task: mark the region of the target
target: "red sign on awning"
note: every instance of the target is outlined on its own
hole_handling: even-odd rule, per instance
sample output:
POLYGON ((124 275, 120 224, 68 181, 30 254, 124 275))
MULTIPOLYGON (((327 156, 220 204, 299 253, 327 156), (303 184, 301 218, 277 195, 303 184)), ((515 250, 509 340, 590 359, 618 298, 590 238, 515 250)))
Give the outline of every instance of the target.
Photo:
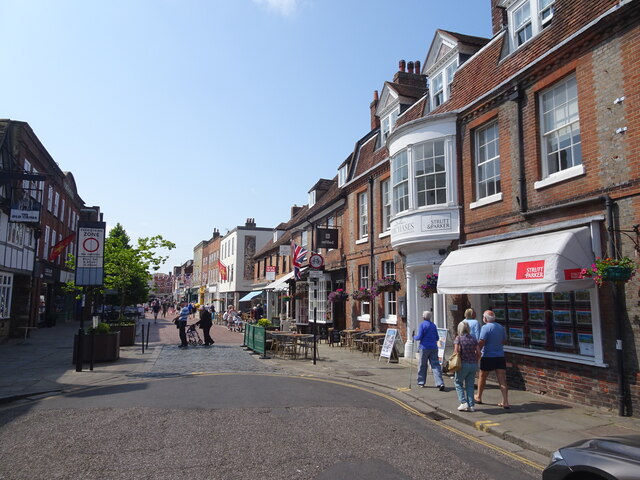
POLYGON ((545 263, 544 259, 539 261, 521 262, 517 263, 516 280, 543 279, 544 277, 545 263))

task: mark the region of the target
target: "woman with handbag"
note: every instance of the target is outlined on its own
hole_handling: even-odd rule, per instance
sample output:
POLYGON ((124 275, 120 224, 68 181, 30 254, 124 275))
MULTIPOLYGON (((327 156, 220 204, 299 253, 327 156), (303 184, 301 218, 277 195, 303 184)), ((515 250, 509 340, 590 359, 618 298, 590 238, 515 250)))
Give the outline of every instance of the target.
POLYGON ((480 350, 477 339, 470 334, 470 329, 468 323, 464 321, 458 324, 458 335, 454 340, 454 355, 457 354, 461 357, 462 364, 461 368, 454 373, 454 383, 460 404, 457 410, 472 412, 474 411, 474 382, 480 356, 480 350))

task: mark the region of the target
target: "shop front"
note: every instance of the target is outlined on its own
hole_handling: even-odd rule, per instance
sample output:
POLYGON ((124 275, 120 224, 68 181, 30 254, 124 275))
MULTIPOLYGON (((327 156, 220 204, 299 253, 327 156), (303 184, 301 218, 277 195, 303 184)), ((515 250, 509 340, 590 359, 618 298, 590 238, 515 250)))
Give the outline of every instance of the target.
POLYGON ((493 310, 497 319, 507 330, 507 342, 505 346, 509 368, 510 383, 516 387, 565 396, 575 388, 569 385, 564 393, 565 381, 561 380, 565 374, 580 377, 586 392, 591 390, 589 383, 596 387, 599 380, 610 380, 610 374, 603 349, 605 327, 601 318, 598 292, 592 279, 581 277, 581 270, 590 265, 600 253, 600 222, 594 221, 581 227, 552 230, 558 225, 537 229, 470 241, 448 255, 439 269, 438 293, 446 295, 450 307, 453 296, 465 296, 480 318, 484 310, 493 310))

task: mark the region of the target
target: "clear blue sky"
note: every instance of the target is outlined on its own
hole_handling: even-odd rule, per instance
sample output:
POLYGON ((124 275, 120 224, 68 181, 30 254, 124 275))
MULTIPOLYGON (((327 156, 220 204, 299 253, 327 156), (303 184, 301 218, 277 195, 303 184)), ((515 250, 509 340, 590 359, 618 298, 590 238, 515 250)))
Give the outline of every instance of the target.
POLYGON ((333 178, 358 139, 370 129, 369 105, 374 93, 395 75, 399 59, 424 61, 436 28, 490 37, 490 0, 73 0, 0 0, 1 59, 4 71, 0 77, 0 117, 28 122, 63 171, 72 171, 86 205, 100 205, 109 228, 119 221, 132 238, 160 234, 177 244, 162 272, 193 257, 193 247, 218 228, 223 234, 252 216, 259 226, 272 227, 289 218, 290 206, 307 204, 307 192, 319 178, 333 178))

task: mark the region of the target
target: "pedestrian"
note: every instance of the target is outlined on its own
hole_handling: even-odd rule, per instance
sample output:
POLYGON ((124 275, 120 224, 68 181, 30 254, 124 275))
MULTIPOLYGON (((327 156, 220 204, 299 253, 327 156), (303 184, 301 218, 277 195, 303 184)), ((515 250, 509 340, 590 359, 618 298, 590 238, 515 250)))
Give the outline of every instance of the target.
POLYGON ((462 368, 454 373, 454 383, 460 404, 457 410, 472 412, 474 411, 474 382, 480 356, 480 351, 478 341, 470 332, 469 324, 465 320, 458 324, 457 330, 458 334, 454 341, 454 353, 458 353, 461 358, 462 368))
POLYGON ((165 318, 168 310, 168 303, 166 300, 162 302, 162 317, 165 318))
POLYGON ((480 331, 480 322, 476 318, 475 311, 471 308, 467 308, 464 313, 464 321, 469 325, 470 333, 477 341, 479 339, 480 331))
POLYGON ((510 405, 508 399, 508 390, 506 378, 506 363, 503 346, 506 342, 506 333, 504 327, 495 321, 495 315, 493 311, 488 310, 483 313, 483 322, 485 322, 481 329, 479 339, 479 345, 481 349, 480 374, 478 385, 478 392, 475 398, 475 403, 482 404, 482 397, 486 384, 487 377, 490 372, 495 370, 502 396, 502 402, 497 405, 505 409, 510 409, 510 405))
POLYGON ((264 310, 261 304, 257 304, 256 309, 256 315, 255 320, 257 321, 263 318, 264 314, 264 310))
POLYGON ((201 306, 199 312, 199 321, 195 323, 203 330, 204 338, 204 345, 207 346, 211 345, 216 342, 210 337, 210 330, 212 326, 212 316, 210 312, 203 306, 201 306))
POLYGON ((419 341, 418 348, 420 352, 420 362, 417 381, 418 386, 422 388, 426 387, 427 362, 430 363, 436 387, 441 391, 445 390, 441 367, 438 357, 438 345, 439 337, 436 325, 431 320, 433 314, 429 311, 424 311, 422 315, 423 320, 419 326, 417 335, 414 336, 414 340, 419 341))
POLYGON ((181 308, 179 314, 174 318, 174 322, 179 331, 179 335, 181 342, 178 348, 186 348, 188 345, 186 335, 186 328, 189 315, 189 309, 184 301, 179 304, 181 308))
POLYGON ((235 325, 237 313, 233 305, 229 305, 226 313, 226 318, 228 329, 231 330, 235 329, 235 325))
POLYGON ((154 300, 153 305, 152 303, 152 308, 154 319, 154 325, 157 321, 158 313, 159 313, 161 306, 160 308, 160 304, 158 300, 154 300))
POLYGON ((193 314, 194 310, 194 306, 192 302, 189 302, 188 306, 189 314, 190 318, 193 314))

